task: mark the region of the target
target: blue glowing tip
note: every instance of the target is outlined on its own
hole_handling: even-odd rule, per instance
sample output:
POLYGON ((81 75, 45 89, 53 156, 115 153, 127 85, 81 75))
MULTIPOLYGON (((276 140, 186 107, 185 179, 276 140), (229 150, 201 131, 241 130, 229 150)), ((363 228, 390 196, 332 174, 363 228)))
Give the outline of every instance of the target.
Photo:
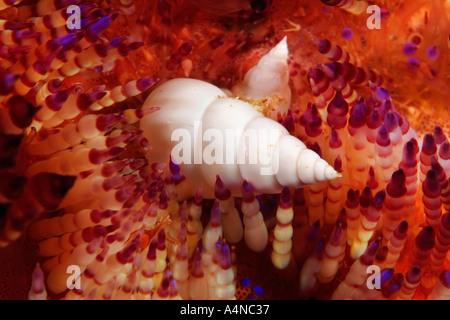
POLYGON ((264 291, 261 287, 255 286, 253 288, 254 293, 258 296, 261 297, 263 295, 264 291))
POLYGON ((250 279, 245 277, 245 278, 242 279, 242 285, 246 287, 250 286, 251 284, 251 283, 250 279))

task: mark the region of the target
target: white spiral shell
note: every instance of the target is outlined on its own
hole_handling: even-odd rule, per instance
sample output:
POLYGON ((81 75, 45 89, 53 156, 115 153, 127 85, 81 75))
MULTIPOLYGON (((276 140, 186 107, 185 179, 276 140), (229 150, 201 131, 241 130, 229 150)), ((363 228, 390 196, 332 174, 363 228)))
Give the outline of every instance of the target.
POLYGON ((234 196, 241 196, 241 186, 245 179, 253 186, 256 193, 280 193, 284 186, 294 188, 329 180, 341 176, 314 152, 308 149, 301 141, 294 137, 278 122, 265 117, 246 102, 226 96, 225 92, 213 85, 199 80, 182 78, 170 80, 157 87, 144 102, 143 108, 158 106, 160 110, 141 118, 140 127, 153 148, 149 153, 150 160, 168 163, 170 154, 179 165, 186 180, 180 185, 179 198, 194 196, 199 187, 203 186, 203 198, 214 198, 214 188, 217 174, 234 196), (213 156, 214 164, 205 158, 205 154, 213 156), (256 161, 249 161, 253 158, 256 150, 256 161), (223 148, 219 150, 221 139, 223 148), (221 151, 223 156, 220 162, 221 151))

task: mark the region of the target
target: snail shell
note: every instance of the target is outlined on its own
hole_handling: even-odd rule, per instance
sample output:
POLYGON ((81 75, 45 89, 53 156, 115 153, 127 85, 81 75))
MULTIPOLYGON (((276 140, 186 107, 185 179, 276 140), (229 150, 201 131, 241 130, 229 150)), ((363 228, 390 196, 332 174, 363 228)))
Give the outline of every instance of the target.
POLYGON ((180 185, 178 198, 192 197, 201 185, 204 198, 214 198, 214 188, 217 174, 234 196, 241 197, 241 187, 245 179, 254 187, 255 193, 280 193, 284 187, 297 188, 310 184, 326 181, 341 176, 337 172, 314 152, 308 149, 303 142, 292 136, 282 125, 258 112, 247 102, 227 97, 226 93, 214 85, 195 79, 180 78, 167 81, 155 89, 144 102, 143 109, 158 106, 160 111, 144 116, 140 122, 140 126, 152 147, 148 155, 151 161, 168 163, 170 157, 180 165, 183 175, 187 178, 180 185))

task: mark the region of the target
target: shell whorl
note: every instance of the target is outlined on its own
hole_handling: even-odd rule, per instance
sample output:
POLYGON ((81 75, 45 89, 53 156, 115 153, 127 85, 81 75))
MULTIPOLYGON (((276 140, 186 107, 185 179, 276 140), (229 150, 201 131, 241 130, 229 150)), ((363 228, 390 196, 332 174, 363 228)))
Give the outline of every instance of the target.
POLYGON ((213 198, 216 177, 218 174, 234 196, 241 196, 241 187, 244 179, 253 185, 256 193, 280 193, 284 186, 296 188, 336 178, 340 175, 313 151, 306 148, 305 144, 293 136, 278 122, 265 117, 246 102, 232 98, 228 98, 224 92, 215 86, 199 80, 191 79, 174 79, 168 81, 155 89, 144 103, 143 108, 158 106, 160 110, 143 118, 139 124, 152 147, 149 156, 151 161, 168 161, 170 155, 179 164, 186 179, 181 188, 181 197, 193 196, 198 188, 202 185, 204 198, 213 198), (223 159, 210 164, 204 156, 213 143, 214 153, 223 159), (218 137, 226 137, 221 151, 219 147, 218 137), (258 157, 252 158, 253 152, 257 153, 258 157), (186 147, 180 152, 180 144, 186 147))

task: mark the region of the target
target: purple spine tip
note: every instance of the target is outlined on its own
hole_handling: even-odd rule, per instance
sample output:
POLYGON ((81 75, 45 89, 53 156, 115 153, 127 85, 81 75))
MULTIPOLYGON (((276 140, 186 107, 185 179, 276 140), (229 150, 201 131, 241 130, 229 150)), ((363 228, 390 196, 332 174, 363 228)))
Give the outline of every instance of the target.
POLYGON ((446 232, 450 232, 450 212, 448 212, 444 214, 441 219, 441 223, 444 229, 448 231, 446 232))
POLYGON ((389 136, 389 131, 384 124, 379 128, 376 139, 376 142, 377 144, 384 147, 389 146, 391 142, 389 136))
POLYGON ((359 202, 359 196, 357 192, 356 192, 351 188, 350 188, 347 193, 347 195, 346 206, 349 208, 355 208, 358 206, 359 202))
POLYGON ((408 226, 408 224, 406 220, 403 220, 395 230, 394 232, 394 236, 398 239, 405 239, 407 234, 408 226))
POLYGON ((436 125, 434 128, 433 136, 434 136, 435 141, 437 144, 441 144, 445 142, 446 141, 446 137, 443 130, 441 126, 436 125))
POLYGON ((368 208, 372 202, 373 201, 373 197, 372 192, 370 188, 366 186, 363 190, 360 197, 359 198, 359 203, 361 207, 368 208))
POLYGON ((226 200, 230 198, 231 196, 231 194, 230 190, 228 190, 223 182, 220 178, 219 175, 216 175, 215 192, 215 197, 219 200, 226 200))
POLYGON ((417 155, 417 150, 413 142, 412 141, 408 141, 405 145, 403 151, 403 155, 401 165, 408 168, 415 168, 417 164, 416 153, 417 155))
POLYGON ((381 276, 380 274, 381 282, 381 286, 383 287, 388 284, 391 280, 394 274, 394 269, 392 268, 388 268, 390 269, 385 269, 381 271, 381 276))
POLYGON ((322 120, 315 104, 312 104, 310 111, 310 113, 306 113, 300 118, 301 122, 305 121, 304 122, 305 126, 305 130, 308 136, 311 137, 315 137, 321 134, 322 132, 321 126, 322 122, 322 120))
POLYGON ((96 41, 101 34, 112 22, 114 17, 112 16, 106 16, 91 24, 86 30, 86 37, 89 41, 93 42, 96 41))
POLYGON ((335 160, 334 165, 334 169, 338 172, 342 172, 342 161, 340 155, 338 155, 335 160))
POLYGON ((370 86, 371 92, 371 96, 374 100, 378 102, 389 101, 390 95, 388 91, 384 88, 383 87, 379 87, 372 83, 370 86))
POLYGON ((168 198, 166 193, 163 189, 163 191, 161 191, 159 199, 159 207, 162 209, 166 209, 168 206, 168 198))
POLYGON ((341 90, 338 89, 334 97, 330 102, 327 108, 328 115, 327 120, 330 126, 334 126, 337 130, 338 129, 345 127, 347 121, 348 105, 342 95, 341 90))
POLYGON ((321 149, 318 143, 319 142, 316 142, 312 145, 311 145, 310 149, 315 152, 315 153, 319 155, 319 157, 322 157, 322 154, 321 149))
POLYGON ((343 72, 343 67, 341 63, 336 62, 332 62, 330 63, 326 63, 321 65, 327 75, 330 80, 334 80, 338 78, 343 72))
POLYGON ((405 43, 403 47, 403 53, 407 56, 411 56, 416 52, 417 48, 415 44, 413 43, 405 43))
POLYGON ((137 80, 136 85, 137 89, 142 92, 145 91, 158 81, 158 79, 154 78, 143 78, 145 79, 141 79, 137 80))
POLYGON ((388 130, 390 132, 391 132, 396 129, 399 125, 398 119, 396 115, 391 111, 389 111, 386 115, 385 117, 384 124, 388 130))
POLYGON ((367 186, 371 189, 376 189, 378 186, 378 182, 375 176, 375 172, 372 166, 370 166, 369 171, 369 176, 367 180, 367 186))
POLYGON ((149 249, 147 255, 147 259, 152 260, 156 260, 156 251, 158 242, 154 239, 150 242, 149 249))
POLYGON ((416 238, 415 243, 417 247, 423 251, 427 251, 433 249, 435 244, 435 232, 432 226, 425 226, 419 233, 416 238))
MULTIPOLYGON (((312 79, 314 81, 316 85, 317 85, 321 84, 322 80, 326 80, 323 82, 327 83, 327 79, 325 74, 323 70, 316 68, 310 68, 307 75, 307 78, 309 83, 312 79)), ((325 88, 318 88, 321 89, 327 89, 325 88)))
POLYGON ((365 253, 360 258, 362 263, 366 265, 372 265, 376 254, 378 250, 379 246, 379 241, 373 241, 368 247, 365 253))
POLYGON ((411 284, 415 284, 419 282, 421 277, 421 268, 418 266, 413 266, 407 273, 405 277, 406 281, 411 284))
POLYGON ((221 217, 221 213, 220 208, 217 201, 216 202, 211 213, 210 220, 210 224, 212 227, 216 227, 220 225, 221 217))
POLYGON ((424 137, 423 141, 422 152, 427 155, 431 155, 436 153, 437 151, 437 147, 433 135, 429 133, 427 133, 424 137))
POLYGON ((407 62, 413 67, 419 67, 420 65, 420 60, 416 58, 409 58, 407 62))
POLYGON ((379 128, 382 122, 382 120, 378 110, 377 109, 373 109, 369 115, 368 119, 367 120, 367 124, 368 128, 372 129, 376 129, 379 128))
POLYGON ((342 141, 341 141, 337 132, 335 128, 333 127, 332 127, 329 144, 330 148, 336 149, 342 146, 342 141))
POLYGON ((426 177, 422 185, 423 192, 426 197, 431 198, 436 198, 440 196, 441 192, 440 182, 439 181, 437 175, 435 171, 431 169, 427 172, 426 177))
POLYGON ((450 143, 447 141, 446 141, 440 146, 439 153, 439 157, 445 160, 446 160, 450 159, 450 143))
POLYGON ((434 60, 435 60, 439 57, 440 53, 440 51, 439 47, 435 45, 431 45, 426 49, 426 53, 429 59, 434 60))
POLYGON ((388 251, 388 246, 384 246, 378 250, 377 254, 376 255, 376 260, 379 262, 384 262, 386 260, 389 250, 388 251))
POLYGON ((290 208, 292 205, 292 199, 291 195, 290 190, 288 187, 284 187, 281 194, 279 204, 280 207, 284 209, 290 208))
POLYGON ((439 278, 441 282, 446 288, 450 288, 450 269, 445 269, 447 270, 442 271, 439 277, 439 278))
POLYGON ((288 112, 284 120, 283 121, 283 125, 289 132, 293 132, 295 129, 295 125, 294 118, 293 118, 291 110, 288 110, 288 112))
POLYGON ((341 33, 344 39, 349 40, 351 40, 352 39, 354 34, 352 29, 350 27, 346 27, 342 29, 341 33))
POLYGON ((321 40, 316 40, 314 41, 316 44, 318 48, 319 52, 323 54, 328 52, 331 48, 331 42, 325 39, 319 39, 321 40))
POLYGON ((377 210, 381 210, 382 209, 386 194, 385 195, 385 190, 382 190, 378 192, 377 193, 375 196, 373 201, 373 205, 377 210))
POLYGON ((306 238, 308 242, 315 242, 319 233, 320 225, 320 221, 318 220, 315 222, 314 222, 312 226, 308 230, 306 238))
POLYGON ((386 191, 388 195, 392 197, 397 198, 401 197, 405 195, 407 190, 406 189, 405 185, 406 179, 403 169, 399 169, 393 173, 390 181, 387 186, 386 191))
POLYGON ((349 125, 354 128, 358 128, 362 127, 365 123, 366 113, 367 109, 367 105, 364 103, 359 103, 361 104, 357 104, 352 108, 349 120, 349 125))
POLYGON ((160 250, 160 251, 165 250, 166 246, 165 244, 166 238, 164 228, 162 228, 159 232, 157 238, 157 249, 160 250))
POLYGON ((254 201, 255 200, 255 196, 252 188, 250 184, 245 180, 244 181, 242 187, 242 192, 243 200, 248 203, 250 203, 254 201))
POLYGON ((319 260, 320 260, 324 257, 323 256, 325 249, 326 242, 325 239, 322 238, 317 244, 314 250, 314 256, 319 260))
POLYGON ((430 157, 431 168, 436 174, 439 179, 443 171, 443 169, 441 165, 438 161, 436 157, 434 155, 430 157))
POLYGON ((15 80, 16 82, 17 76, 11 73, 0 72, 0 95, 7 95, 12 92, 14 85, 15 80))

